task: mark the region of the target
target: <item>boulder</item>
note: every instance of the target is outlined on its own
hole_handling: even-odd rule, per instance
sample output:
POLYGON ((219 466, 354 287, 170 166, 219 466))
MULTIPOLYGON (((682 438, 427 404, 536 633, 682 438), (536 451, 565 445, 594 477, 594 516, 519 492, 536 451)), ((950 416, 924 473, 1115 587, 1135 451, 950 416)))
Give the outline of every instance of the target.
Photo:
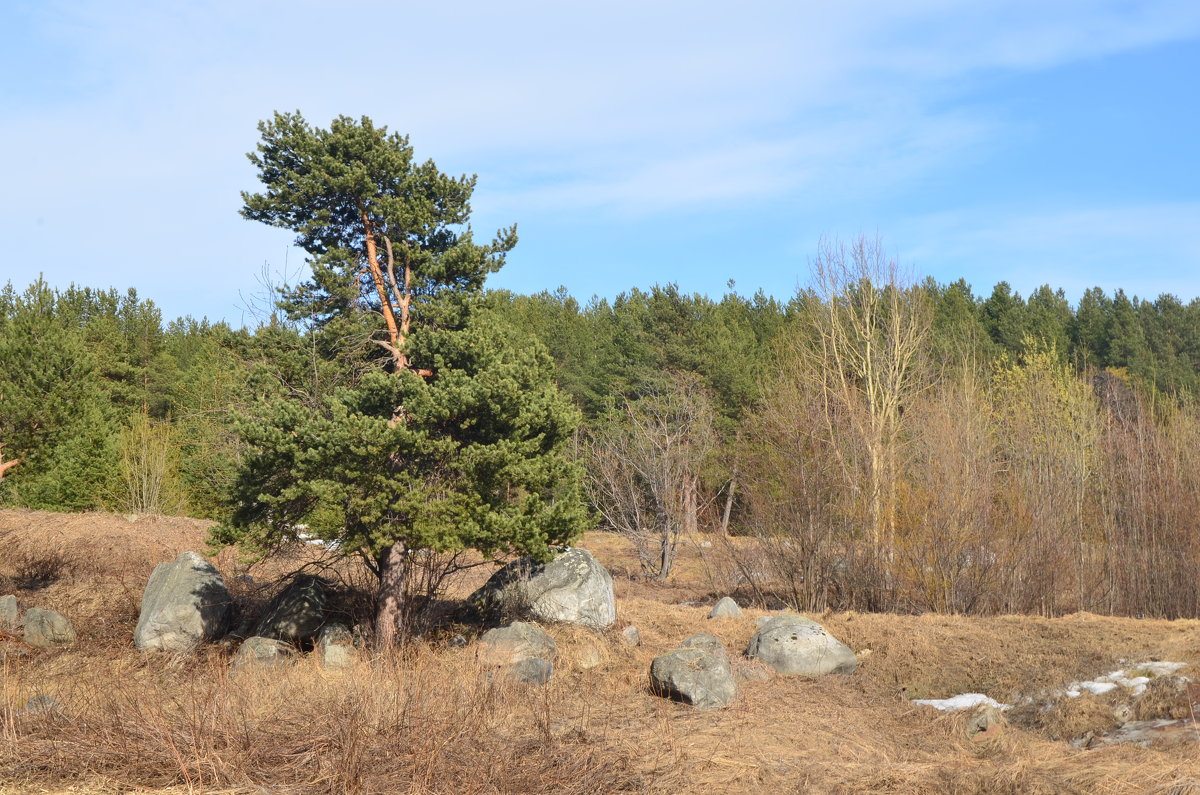
POLYGON ((606 629, 616 622, 616 608, 611 575, 585 550, 571 547, 547 563, 537 563, 529 558, 523 558, 507 565, 494 574, 481 588, 469 597, 469 602, 488 618, 502 620, 513 617, 530 617, 539 621, 581 624, 594 630, 606 629))
POLYGON ((480 637, 481 657, 484 661, 494 665, 508 665, 532 658, 553 660, 557 653, 557 647, 553 639, 539 627, 533 624, 517 621, 510 625, 489 630, 480 637))
POLYGON ((743 613, 737 603, 731 597, 725 596, 718 601, 709 613, 708 618, 741 617, 743 613))
POLYGON ((289 664, 294 660, 296 653, 295 647, 285 641, 277 639, 254 636, 245 640, 238 649, 231 662, 232 671, 236 673, 252 668, 275 668, 289 664))
POLYGON ((728 658, 711 653, 703 648, 691 647, 678 649, 655 658, 650 667, 651 690, 656 694, 704 709, 725 707, 735 699, 737 690, 728 658))
POLYGON ((509 626, 491 629, 480 637, 480 659, 488 665, 501 670, 509 677, 523 684, 546 684, 553 672, 552 661, 558 652, 553 639, 538 626, 523 622, 514 622, 509 626))
POLYGON ((69 621, 63 616, 55 611, 36 608, 30 608, 24 612, 24 642, 30 646, 40 649, 48 649, 73 644, 76 639, 76 633, 69 621))
POLYGON ((264 615, 253 631, 254 636, 278 639, 296 643, 311 640, 316 636, 324 622, 327 599, 325 583, 320 577, 305 574, 298 576, 270 602, 264 615))
POLYGON ((194 551, 182 552, 174 562, 159 564, 152 573, 143 595, 139 619, 134 635, 135 645, 141 649, 160 649, 177 652, 190 652, 201 642, 220 637, 225 631, 230 612, 230 598, 222 577, 215 567, 194 551))
POLYGON ((831 635, 818 623, 798 615, 785 614, 772 617, 762 623, 752 638, 746 651, 746 656, 760 660, 779 673, 814 677, 833 673, 850 674, 857 668, 857 659, 851 650, 831 635))
POLYGON ((5 629, 9 630, 17 628, 20 624, 21 616, 19 607, 15 595, 7 595, 0 598, 0 629, 5 629))
POLYGON ((350 629, 341 623, 330 623, 322 627, 317 637, 315 647, 319 662, 322 667, 328 669, 340 669, 348 667, 352 664, 357 656, 353 635, 350 629))

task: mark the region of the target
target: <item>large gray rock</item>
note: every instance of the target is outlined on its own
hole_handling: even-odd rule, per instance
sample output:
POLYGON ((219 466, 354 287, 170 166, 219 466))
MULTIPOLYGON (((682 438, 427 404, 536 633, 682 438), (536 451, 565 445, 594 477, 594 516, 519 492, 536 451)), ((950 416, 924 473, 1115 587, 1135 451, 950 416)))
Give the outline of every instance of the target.
POLYGON ((0 598, 0 629, 11 630, 19 626, 21 617, 20 610, 15 595, 7 595, 0 598))
POLYGON ((160 564, 154 569, 143 595, 139 619, 134 635, 135 645, 141 649, 161 649, 176 652, 189 652, 202 642, 220 637, 226 629, 230 612, 230 597, 220 572, 196 552, 182 552, 174 562, 160 564))
POLYGON ((538 658, 552 661, 556 657, 557 649, 555 642, 544 630, 533 624, 517 621, 508 626, 490 629, 480 637, 480 657, 487 663, 496 665, 513 664, 526 659, 538 658))
POLYGON ((737 691, 730 663, 727 657, 712 653, 702 648, 682 648, 654 658, 650 671, 651 689, 656 694, 701 708, 717 708, 726 706, 734 700, 737 691))
POLYGON ((251 668, 275 668, 289 664, 295 660, 296 650, 292 645, 282 640, 255 636, 245 640, 238 649, 231 662, 232 672, 239 673, 251 668))
POLYGON ((24 612, 24 643, 39 649, 48 649, 73 644, 76 639, 76 633, 69 621, 63 616, 55 611, 36 608, 30 608, 24 612))
POLYGON ((707 618, 738 617, 744 616, 737 602, 730 597, 724 596, 714 605, 707 618))
POLYGON ((850 674, 858 667, 856 657, 850 649, 832 636, 818 623, 798 615, 779 615, 764 621, 751 639, 745 655, 760 660, 779 673, 815 677, 827 674, 850 674))
POLYGON ((357 656, 357 650, 354 644, 353 634, 349 628, 339 623, 331 623, 323 626, 318 634, 315 646, 315 650, 322 667, 328 669, 340 669, 348 667, 353 663, 357 656))
POLYGON ((324 623, 327 599, 325 584, 319 577, 312 575, 299 575, 271 601, 264 615, 253 632, 254 636, 280 639, 296 643, 314 638, 324 623))
POLYGON ((481 612, 492 618, 530 617, 539 621, 581 624, 595 630, 603 630, 616 622, 616 607, 611 574, 585 550, 572 547, 543 565, 524 558, 509 564, 494 574, 469 600, 481 612))
POLYGON ((558 652, 553 639, 538 626, 523 622, 514 622, 508 626, 491 629, 480 637, 480 658, 486 664, 500 670, 509 677, 523 684, 546 684, 553 672, 552 662, 558 652))

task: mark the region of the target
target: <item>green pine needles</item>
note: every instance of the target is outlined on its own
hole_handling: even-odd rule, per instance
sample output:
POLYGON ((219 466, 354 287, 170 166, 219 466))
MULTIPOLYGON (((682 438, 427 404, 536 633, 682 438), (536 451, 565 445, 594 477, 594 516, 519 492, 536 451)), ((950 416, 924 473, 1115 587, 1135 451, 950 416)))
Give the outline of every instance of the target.
MULTIPOLYGON (((516 240, 515 228, 502 230, 489 245, 476 244, 467 223, 475 177, 447 177, 430 161, 415 165, 407 139, 362 119, 337 118, 327 130, 310 127, 299 114, 277 114, 259 127, 263 137, 251 159, 257 165, 264 192, 244 195, 243 216, 293 230, 312 263, 313 279, 281 294, 280 306, 294 318, 309 317, 308 333, 317 341, 361 331, 383 356, 360 355, 352 376, 332 380, 340 385, 320 395, 307 392, 265 402, 241 427, 248 450, 237 482, 235 510, 230 520, 214 531, 214 541, 265 549, 292 536, 300 523, 349 554, 361 554, 381 579, 377 635, 384 646, 393 640, 403 592, 404 554, 415 549, 449 552, 473 547, 487 555, 514 552, 543 557, 584 530, 589 517, 581 497, 579 469, 568 448, 580 417, 552 381, 553 364, 541 344, 490 308, 483 290, 484 278, 499 268, 516 240)), ((314 342, 314 351, 338 350, 338 346, 314 342)))

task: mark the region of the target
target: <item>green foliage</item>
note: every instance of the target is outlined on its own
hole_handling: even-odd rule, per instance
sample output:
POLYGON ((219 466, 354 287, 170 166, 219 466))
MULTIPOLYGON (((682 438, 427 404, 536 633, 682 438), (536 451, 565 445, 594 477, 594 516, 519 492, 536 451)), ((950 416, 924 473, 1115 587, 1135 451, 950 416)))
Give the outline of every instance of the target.
POLYGON ((236 508, 230 520, 214 531, 214 540, 263 549, 290 537, 303 522, 348 553, 364 554, 386 581, 393 548, 447 551, 474 548, 489 554, 518 551, 542 557, 583 530, 587 519, 580 496, 580 473, 568 452, 579 414, 555 387, 551 360, 543 348, 493 311, 481 294, 484 277, 498 268, 515 241, 515 230, 504 230, 490 246, 474 244, 467 222, 474 177, 448 178, 431 161, 415 166, 407 139, 363 120, 340 117, 327 130, 311 128, 298 114, 280 114, 260 125, 262 140, 252 157, 267 191, 244 195, 246 217, 297 231, 297 242, 311 254, 315 279, 285 294, 280 304, 292 321, 307 319, 307 328, 272 325, 271 357, 285 350, 278 391, 263 390, 258 406, 239 426, 246 450, 235 489, 236 508), (366 356, 351 356, 352 366, 338 367, 339 350, 357 350, 368 335, 383 343, 393 357, 375 364, 366 356), (384 313, 389 339, 379 340, 376 311, 384 313))
POLYGON ((0 483, 0 496, 7 503, 36 508, 66 510, 85 510, 99 507, 115 472, 115 438, 105 416, 106 403, 95 361, 78 327, 73 327, 58 305, 58 296, 40 279, 20 296, 7 289, 4 301, 5 311, 0 320, 0 442, 5 460, 23 459, 0 483))

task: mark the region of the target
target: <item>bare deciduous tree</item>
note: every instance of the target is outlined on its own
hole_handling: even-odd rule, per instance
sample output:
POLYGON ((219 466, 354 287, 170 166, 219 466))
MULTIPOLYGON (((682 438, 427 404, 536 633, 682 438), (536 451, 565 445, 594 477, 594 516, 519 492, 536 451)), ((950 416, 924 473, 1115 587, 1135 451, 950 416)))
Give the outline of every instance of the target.
MULTIPOLYGON (((808 303, 814 334, 797 340, 797 358, 816 381, 831 436, 837 432, 835 420, 850 428, 862 450, 869 541, 889 571, 895 543, 897 495, 904 406, 918 390, 918 364, 930 325, 930 312, 923 293, 906 280, 896 262, 885 254, 880 239, 861 237, 849 246, 824 240, 813 264, 814 300, 808 303)), ((860 473, 843 458, 842 465, 850 487, 858 486, 860 473)))
POLYGON ((699 508, 699 473, 702 464, 715 447, 712 405, 698 378, 689 374, 674 374, 659 387, 629 401, 606 422, 582 436, 582 451, 589 473, 587 485, 592 504, 609 527, 633 540, 643 572, 660 580, 668 578, 681 535, 697 531, 699 508))

